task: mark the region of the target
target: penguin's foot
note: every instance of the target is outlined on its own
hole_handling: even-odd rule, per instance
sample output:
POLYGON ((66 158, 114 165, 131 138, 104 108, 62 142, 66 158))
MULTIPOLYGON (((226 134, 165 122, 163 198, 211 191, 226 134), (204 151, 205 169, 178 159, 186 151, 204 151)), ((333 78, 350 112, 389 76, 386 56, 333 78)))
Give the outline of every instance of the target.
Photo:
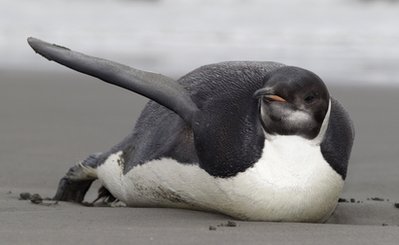
POLYGON ((86 194, 94 180, 97 179, 96 168, 99 162, 98 160, 101 153, 100 153, 90 155, 87 159, 70 168, 64 177, 60 180, 57 191, 53 199, 59 201, 67 201, 81 203, 84 199, 85 194, 86 194))
POLYGON ((90 204, 93 206, 103 205, 113 207, 125 206, 120 200, 115 197, 103 186, 98 190, 98 197, 90 204))

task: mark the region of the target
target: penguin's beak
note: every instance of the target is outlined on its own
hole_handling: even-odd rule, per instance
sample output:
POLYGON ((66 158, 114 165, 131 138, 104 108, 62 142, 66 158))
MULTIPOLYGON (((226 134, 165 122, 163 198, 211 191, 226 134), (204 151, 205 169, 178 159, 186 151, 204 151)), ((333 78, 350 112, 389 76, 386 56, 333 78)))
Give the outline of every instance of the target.
POLYGON ((269 101, 284 102, 288 102, 283 98, 275 94, 274 93, 271 89, 265 88, 263 88, 258 90, 254 93, 254 97, 258 99, 261 97, 269 101))
POLYGON ((268 100, 272 101, 283 102, 287 102, 285 99, 277 95, 264 95, 263 97, 268 100))

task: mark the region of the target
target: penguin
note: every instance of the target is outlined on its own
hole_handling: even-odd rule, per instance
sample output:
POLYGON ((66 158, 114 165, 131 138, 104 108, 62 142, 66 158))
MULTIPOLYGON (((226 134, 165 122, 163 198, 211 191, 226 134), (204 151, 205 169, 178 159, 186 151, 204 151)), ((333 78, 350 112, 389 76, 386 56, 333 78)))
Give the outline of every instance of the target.
POLYGON ((132 132, 119 143, 106 152, 93 154, 83 161, 71 167, 61 179, 54 200, 82 202, 93 181, 97 179, 102 183, 99 196, 110 201, 118 200, 131 207, 169 207, 218 212, 240 220, 299 222, 325 222, 334 210, 343 187, 354 138, 354 127, 349 115, 338 101, 332 97, 322 79, 312 72, 305 69, 274 62, 252 61, 232 61, 206 65, 194 70, 177 80, 158 74, 136 69, 111 61, 86 55, 55 44, 51 44, 35 38, 28 38, 29 45, 42 56, 77 71, 142 95, 150 99, 140 115, 132 132))

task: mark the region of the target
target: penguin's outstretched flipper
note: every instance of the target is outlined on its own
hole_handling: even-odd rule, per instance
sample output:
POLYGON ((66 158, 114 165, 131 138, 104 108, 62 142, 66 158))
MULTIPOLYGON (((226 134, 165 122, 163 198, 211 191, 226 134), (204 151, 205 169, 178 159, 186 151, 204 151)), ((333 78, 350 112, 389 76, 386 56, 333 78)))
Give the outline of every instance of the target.
POLYGON ((51 44, 32 37, 28 38, 29 45, 38 53, 49 60, 51 60, 80 72, 100 79, 104 81, 140 94, 148 98, 157 102, 175 112, 187 122, 192 123, 193 116, 198 110, 198 108, 191 98, 188 92, 182 86, 172 79, 162 75, 136 69, 108 60, 86 55, 55 44, 51 44))

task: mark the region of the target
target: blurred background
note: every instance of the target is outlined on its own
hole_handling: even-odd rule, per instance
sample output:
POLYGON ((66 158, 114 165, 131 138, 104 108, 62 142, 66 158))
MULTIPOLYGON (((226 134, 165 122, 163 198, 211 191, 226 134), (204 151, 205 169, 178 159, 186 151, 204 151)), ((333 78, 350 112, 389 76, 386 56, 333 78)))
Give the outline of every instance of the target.
POLYGON ((0 69, 59 70, 64 68, 46 62, 32 52, 26 43, 26 37, 32 36, 69 47, 92 55, 109 58, 132 66, 164 73, 173 76, 179 76, 203 64, 228 60, 271 60, 307 68, 328 79, 330 83, 353 83, 357 84, 372 83, 398 84, 397 78, 399 74, 399 1, 391 0, 200 0, 11 0, 0 0, 0 69))
POLYGON ((229 60, 251 60, 276 61, 309 69, 318 74, 327 84, 332 95, 342 103, 353 118, 357 134, 343 196, 364 198, 379 196, 399 201, 399 169, 398 165, 399 135, 399 109, 399 1, 387 0, 139 0, 0 0, 0 190, 40 192, 50 197, 54 192, 59 179, 69 167, 94 152, 107 150, 129 133, 147 99, 81 74, 49 61, 34 53, 26 42, 26 37, 32 36, 95 56, 106 58, 138 68, 158 72, 177 78, 204 64, 229 60))

